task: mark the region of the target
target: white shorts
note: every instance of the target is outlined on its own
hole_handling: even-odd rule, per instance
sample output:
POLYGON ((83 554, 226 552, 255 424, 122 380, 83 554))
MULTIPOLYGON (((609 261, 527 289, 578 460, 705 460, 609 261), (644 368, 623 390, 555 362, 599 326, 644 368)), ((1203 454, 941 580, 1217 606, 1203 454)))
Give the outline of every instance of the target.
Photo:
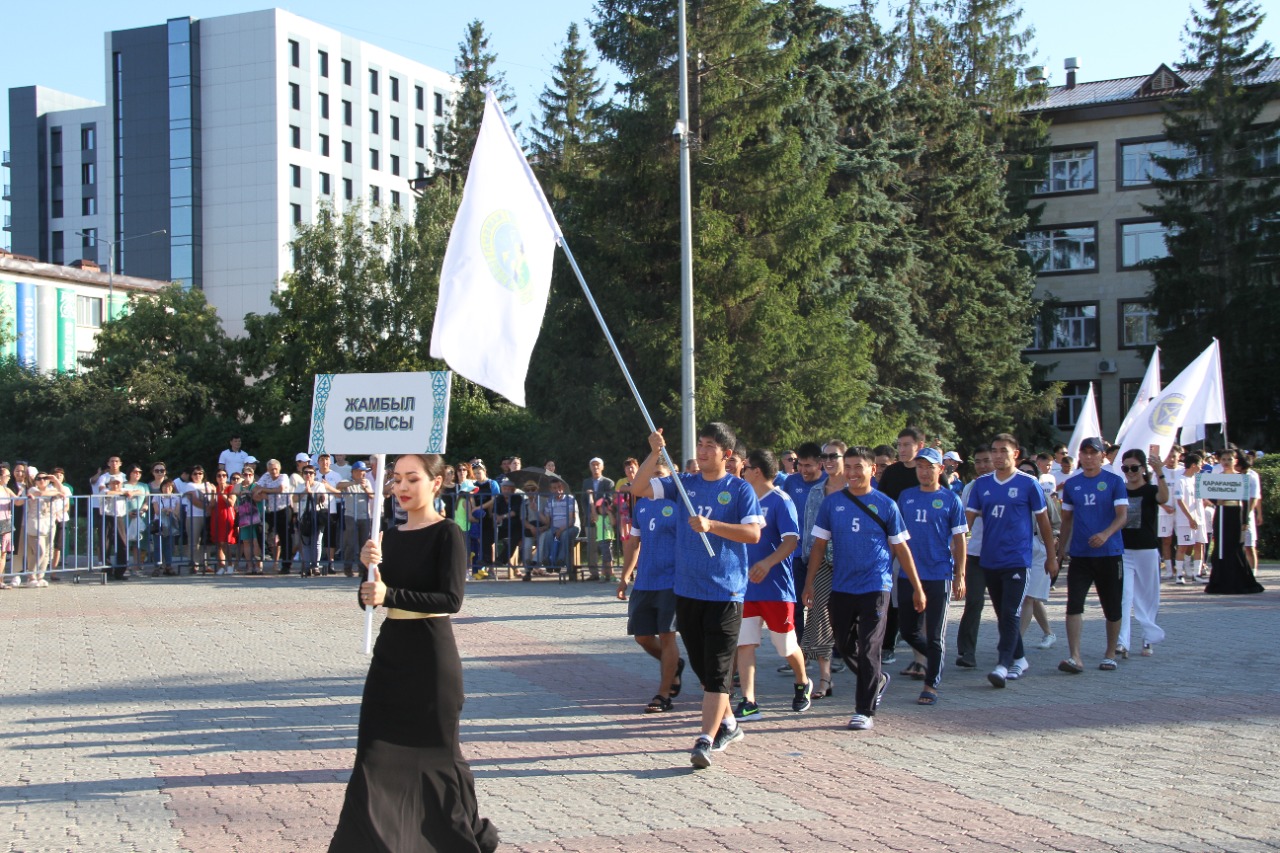
MULTIPOLYGON (((761 644, 764 625, 764 618, 758 615, 744 617, 741 621, 737 646, 757 646, 761 644)), ((771 641, 780 657, 786 658, 800 649, 794 630, 790 630, 784 633, 770 632, 771 641)))
POLYGON ((1197 544, 1207 544, 1208 540, 1207 527, 1203 524, 1194 530, 1189 526, 1179 522, 1176 526, 1176 544, 1180 546, 1191 546, 1197 544))
POLYGON ((1033 555, 1032 564, 1028 571, 1028 576, 1024 594, 1024 600, 1029 598, 1045 602, 1049 599, 1051 578, 1044 570, 1044 564, 1047 557, 1046 549, 1038 537, 1033 537, 1033 555))
POLYGON ((1162 509, 1157 509, 1158 523, 1158 537, 1162 539, 1171 537, 1175 535, 1175 513, 1171 513, 1167 512, 1162 509))
POLYGON ((1255 518, 1251 513, 1248 525, 1242 535, 1242 544, 1246 547, 1256 547, 1257 541, 1256 523, 1255 518))

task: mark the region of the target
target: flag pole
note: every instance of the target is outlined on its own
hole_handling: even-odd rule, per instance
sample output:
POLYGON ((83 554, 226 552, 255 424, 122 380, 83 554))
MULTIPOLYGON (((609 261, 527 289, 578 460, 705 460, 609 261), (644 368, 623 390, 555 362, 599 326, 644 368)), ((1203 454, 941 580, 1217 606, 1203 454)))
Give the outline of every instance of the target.
MULTIPOLYGON (((582 273, 567 243, 562 236, 560 243, 565 255, 604 334, 606 340, 616 360, 651 433, 658 431, 645 405, 613 337, 610 332, 582 273)), ((673 480, 686 509, 691 516, 697 514, 678 475, 680 470, 674 463, 669 454, 668 448, 664 445, 662 454, 673 474, 673 480)), ((715 554, 706 533, 699 532, 700 536, 708 554, 714 558, 715 554)))
MULTIPOLYGON (((370 521, 370 537, 381 541, 380 533, 382 509, 384 501, 382 493, 385 480, 385 454, 375 454, 373 457, 376 468, 373 503, 370 521)), ((371 604, 364 605, 365 613, 364 654, 368 655, 372 653, 373 618, 375 607, 371 604)), ((371 583, 376 580, 377 564, 371 563, 367 568, 367 581, 371 583)))

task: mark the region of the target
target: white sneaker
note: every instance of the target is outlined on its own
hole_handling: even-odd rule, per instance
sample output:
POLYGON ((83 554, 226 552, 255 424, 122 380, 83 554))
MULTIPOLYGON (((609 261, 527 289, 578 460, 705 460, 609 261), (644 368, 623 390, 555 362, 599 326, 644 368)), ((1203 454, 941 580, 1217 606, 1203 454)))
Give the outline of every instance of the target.
POLYGON ((1009 671, 1003 665, 999 665, 988 675, 988 679, 993 686, 997 688, 1005 688, 1008 679, 1009 671))
POLYGON ((1013 666, 1008 670, 1006 678, 1007 681, 1017 680, 1029 670, 1029 662, 1024 658, 1014 662, 1013 666))
POLYGON ((850 719, 847 726, 849 730, 862 731, 870 730, 874 728, 874 721, 872 717, 860 714, 854 714, 850 719))
POLYGON ((1049 632, 1051 633, 1044 634, 1042 640, 1036 645, 1036 649, 1045 650, 1052 648, 1056 643, 1057 638, 1055 633, 1049 632))

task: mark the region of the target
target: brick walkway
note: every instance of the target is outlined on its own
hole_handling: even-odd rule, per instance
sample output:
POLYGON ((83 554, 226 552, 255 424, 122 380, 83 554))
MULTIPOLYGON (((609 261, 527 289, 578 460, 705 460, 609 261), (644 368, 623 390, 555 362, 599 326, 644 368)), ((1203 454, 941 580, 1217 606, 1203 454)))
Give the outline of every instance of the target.
MULTIPOLYGON (((668 716, 638 713, 655 690, 656 668, 624 634, 624 605, 612 598, 612 584, 474 583, 457 627, 467 679, 462 746, 475 771, 482 810, 502 831, 504 850, 537 851, 1045 851, 1280 850, 1280 683, 1272 663, 1280 614, 1280 567, 1260 573, 1268 593, 1242 598, 1209 598, 1194 588, 1166 586, 1160 620, 1170 636, 1152 658, 1133 657, 1116 672, 1065 676, 1054 669, 1066 646, 1030 653, 1031 675, 1000 692, 986 684, 996 632, 987 610, 978 670, 947 669, 938 707, 915 706, 919 683, 896 677, 871 733, 847 732, 853 679, 837 675, 834 696, 801 716, 790 713, 790 679, 774 675, 774 651, 764 650, 758 697, 767 714, 746 724, 747 737, 695 775, 688 763, 699 698, 694 683, 668 716)), ((287 578, 150 579, 108 586, 67 583, 0 593, 0 851, 171 851, 267 853, 326 849, 352 760, 359 696, 367 660, 359 652, 362 621, 347 580, 287 578)), ((1086 664, 1094 667, 1103 649, 1097 607, 1085 614, 1086 664)), ((1063 594, 1056 591, 1049 612, 1061 636, 1063 594)))

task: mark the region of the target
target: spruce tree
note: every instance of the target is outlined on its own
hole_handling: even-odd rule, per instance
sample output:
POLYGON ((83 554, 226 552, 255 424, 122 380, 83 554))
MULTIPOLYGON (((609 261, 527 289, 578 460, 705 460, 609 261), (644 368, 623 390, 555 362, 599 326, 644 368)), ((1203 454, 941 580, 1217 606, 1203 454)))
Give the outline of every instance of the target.
POLYGON ((460 189, 474 148, 483 117, 486 89, 493 88, 509 119, 516 109, 514 95, 505 79, 505 73, 493 69, 498 57, 489 50, 489 39, 482 21, 475 19, 468 24, 464 40, 459 45, 459 54, 454 63, 460 86, 448 123, 442 128, 442 150, 441 167, 448 172, 453 189, 460 189))
POLYGON ((1205 0, 1202 12, 1193 12, 1184 37, 1184 58, 1177 70, 1192 85, 1185 93, 1170 99, 1165 119, 1166 135, 1179 155, 1156 159, 1166 175, 1154 179, 1160 200, 1146 209, 1169 227, 1168 257, 1154 263, 1152 297, 1163 330, 1160 346, 1169 369, 1180 369, 1216 337, 1221 342, 1226 400, 1233 433, 1269 443, 1280 439, 1280 387, 1271 379, 1280 367, 1275 344, 1280 334, 1280 119, 1263 120, 1263 111, 1280 97, 1280 85, 1263 81, 1275 77, 1270 43, 1256 41, 1263 16, 1257 3, 1240 0, 1205 0))
POLYGON ((587 63, 587 50, 580 43, 578 23, 571 23, 568 28, 559 60, 552 72, 552 85, 545 87, 538 101, 541 115, 538 125, 532 129, 531 159, 544 171, 576 171, 580 166, 579 162, 584 149, 600 139, 603 128, 600 98, 606 86, 598 79, 596 67, 587 63))

